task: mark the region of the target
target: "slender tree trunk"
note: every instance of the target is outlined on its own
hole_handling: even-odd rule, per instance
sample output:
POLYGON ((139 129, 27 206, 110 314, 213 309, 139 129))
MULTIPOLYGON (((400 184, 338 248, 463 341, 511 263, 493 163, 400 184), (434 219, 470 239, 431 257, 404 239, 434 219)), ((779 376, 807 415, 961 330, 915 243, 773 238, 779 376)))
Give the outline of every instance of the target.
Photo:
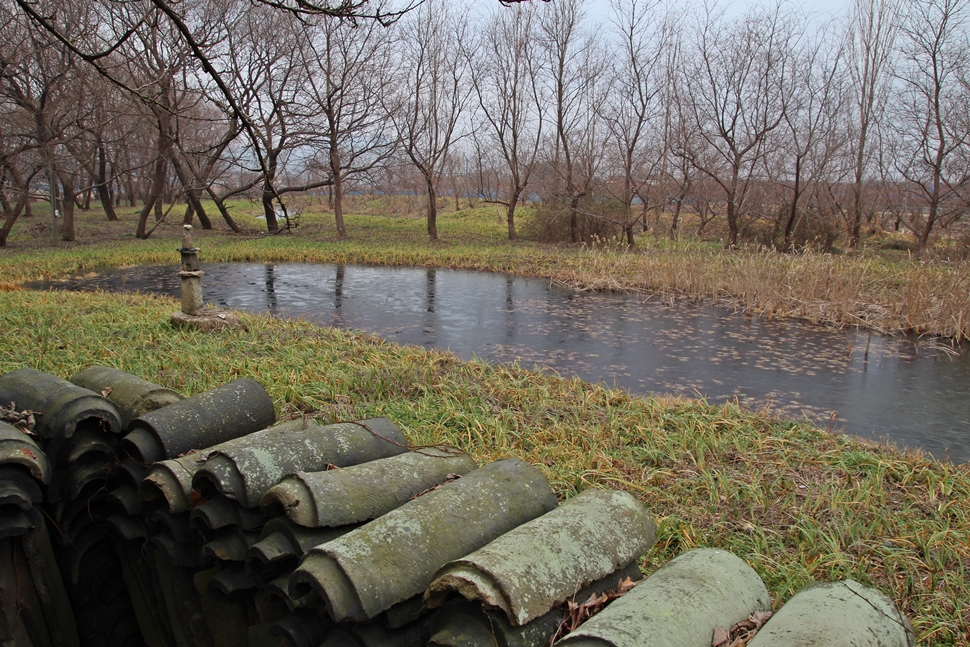
POLYGON ((427 228, 429 239, 433 241, 438 240, 437 229, 437 222, 436 187, 430 175, 426 174, 426 181, 428 198, 427 207, 427 228))
POLYGON ((672 218, 671 224, 668 230, 668 238, 672 240, 677 240, 678 231, 679 217, 681 213, 684 195, 682 195, 676 200, 675 209, 672 218))
POLYGON ((335 143, 332 143, 330 149, 330 167, 333 183, 330 189, 330 198, 334 212, 335 224, 339 238, 346 238, 346 232, 343 215, 343 195, 342 176, 340 162, 339 150, 335 143))
POLYGON ((850 222, 850 236, 849 247, 854 248, 858 247, 861 236, 862 210, 862 202, 863 184, 860 177, 853 185, 853 201, 850 222))
POLYGON ((624 179, 624 222, 623 227, 628 247, 632 250, 635 246, 633 228, 636 221, 633 217, 632 208, 633 193, 630 169, 632 165, 632 151, 627 151, 627 167, 624 179))
POLYGON ((74 216, 76 200, 76 195, 72 182, 61 180, 63 195, 62 205, 61 240, 67 242, 72 242, 76 240, 76 233, 74 216))
POLYGON ((110 183, 107 177, 107 157, 103 143, 99 139, 98 144, 98 160, 96 184, 95 187, 98 193, 99 199, 104 210, 108 221, 117 221, 118 219, 114 209, 114 203, 110 183))
POLYGON ((580 198, 578 194, 573 193, 570 202, 570 229, 572 242, 577 243, 581 242, 578 223, 578 206, 580 198))
POLYGON ((917 256, 921 259, 925 258, 928 246, 929 237, 933 227, 938 217, 940 197, 940 175, 938 166, 933 176, 934 182, 934 186, 931 194, 928 214, 925 222, 918 236, 918 245, 917 256))
POLYGON ((140 239, 146 239, 149 234, 147 228, 148 216, 155 210, 156 222, 161 221, 161 206, 160 202, 167 183, 167 162, 174 141, 171 126, 171 115, 167 110, 168 98, 167 91, 162 94, 162 106, 155 111, 158 133, 158 139, 154 169, 150 186, 145 195, 145 202, 139 216, 136 232, 136 237, 140 239))
POLYGON ((96 189, 98 193, 99 199, 108 221, 117 221, 118 219, 114 209, 114 199, 112 195, 110 185, 106 178, 106 168, 103 155, 99 152, 99 176, 97 179, 96 189))
POLYGON ((231 230, 236 233, 241 233, 241 229, 231 216, 223 200, 217 195, 210 185, 209 187, 206 187, 206 191, 215 204, 218 210, 231 230))
POLYGON ((189 191, 189 205, 192 206, 203 230, 212 230, 213 226, 211 221, 203 207, 201 200, 201 192, 196 188, 194 188, 189 191))
POLYGON ((262 193, 262 203, 267 226, 267 232, 274 233, 279 231, 279 227, 273 202, 274 196, 272 189, 272 185, 268 182, 264 182, 262 193))
POLYGON ((189 179, 182 164, 174 154, 171 157, 171 162, 174 170, 179 181, 185 189, 186 193, 187 209, 184 219, 186 224, 191 224, 191 219, 195 213, 198 215, 199 221, 203 229, 208 230, 212 230, 212 224, 205 211, 201 201, 201 196, 199 191, 189 179))
POLYGON ((24 208, 27 201, 26 195, 21 198, 13 208, 9 208, 4 204, 4 223, 0 230, 0 247, 5 247, 9 234, 24 208))
POLYGON ((727 246, 728 249, 733 249, 737 247, 739 230, 737 219, 736 204, 733 196, 728 199, 726 207, 726 213, 729 231, 727 246))
POLYGON ((726 247, 732 250, 737 247, 739 232, 737 206, 737 202, 739 175, 740 161, 736 161, 733 168, 729 195, 727 196, 726 207, 726 215, 729 231, 728 241, 726 247))
POLYGON ((147 226, 149 216, 153 211, 157 202, 161 199, 160 195, 162 190, 162 185, 164 180, 165 166, 163 158, 157 158, 155 165, 155 169, 150 190, 146 195, 144 203, 139 215, 136 231, 136 237, 140 239, 145 239, 148 237, 147 226))
POLYGON ((801 158, 796 158, 793 188, 793 195, 784 229, 783 246, 783 252, 791 251, 791 247, 792 243, 791 239, 798 212, 798 205, 800 200, 802 189, 800 180, 801 170, 801 158))
POLYGON ((267 226, 268 233, 275 233, 279 231, 279 226, 276 215, 276 211, 273 202, 275 195, 273 185, 277 168, 277 164, 279 149, 271 149, 267 151, 266 160, 266 167, 262 189, 262 203, 267 226))
POLYGON ((0 187, 0 208, 1 206, 5 215, 10 213, 13 208, 8 200, 5 192, 0 187))
POLYGON ((506 221, 508 228, 508 236, 510 241, 517 240, 517 234, 515 224, 515 210, 521 194, 524 189, 520 186, 516 186, 511 193, 511 197, 507 209, 506 221))

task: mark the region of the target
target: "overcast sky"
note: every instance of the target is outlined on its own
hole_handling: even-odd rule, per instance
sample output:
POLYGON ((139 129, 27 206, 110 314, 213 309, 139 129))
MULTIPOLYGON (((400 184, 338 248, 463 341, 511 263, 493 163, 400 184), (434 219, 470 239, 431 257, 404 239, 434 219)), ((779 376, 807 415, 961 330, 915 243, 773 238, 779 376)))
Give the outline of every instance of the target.
MULTIPOLYGON (((849 0, 787 0, 794 7, 801 7, 805 13, 812 13, 818 18, 824 20, 845 13, 847 8, 850 4, 849 0)), ((589 17, 595 21, 607 21, 611 14, 609 0, 588 0, 589 17)), ((722 6, 729 6, 734 10, 741 12, 748 6, 755 4, 773 4, 772 0, 734 0, 729 2, 723 0, 717 3, 722 6)), ((681 0, 684 9, 692 5, 700 5, 703 0, 681 0)))

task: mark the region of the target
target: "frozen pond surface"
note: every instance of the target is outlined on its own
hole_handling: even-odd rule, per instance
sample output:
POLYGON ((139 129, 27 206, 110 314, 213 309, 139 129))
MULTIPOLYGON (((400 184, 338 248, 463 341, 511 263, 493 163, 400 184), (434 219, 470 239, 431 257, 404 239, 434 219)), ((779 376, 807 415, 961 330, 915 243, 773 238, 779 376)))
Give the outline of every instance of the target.
MULTIPOLYGON (((970 460, 970 352, 957 355, 942 345, 851 331, 839 331, 795 321, 765 321, 702 306, 661 304, 630 295, 575 293, 540 280, 497 274, 447 270, 282 263, 278 264, 205 264, 204 293, 207 302, 236 309, 269 312, 285 317, 302 317, 320 324, 375 333, 391 341, 449 350, 464 358, 474 356, 496 362, 518 361, 641 393, 656 392, 703 396, 713 402, 735 399, 751 407, 769 406, 793 418, 807 415, 827 426, 834 410, 836 427, 857 435, 920 447, 958 463, 970 460)), ((178 267, 143 266, 33 287, 88 290, 137 291, 179 295, 178 267)))

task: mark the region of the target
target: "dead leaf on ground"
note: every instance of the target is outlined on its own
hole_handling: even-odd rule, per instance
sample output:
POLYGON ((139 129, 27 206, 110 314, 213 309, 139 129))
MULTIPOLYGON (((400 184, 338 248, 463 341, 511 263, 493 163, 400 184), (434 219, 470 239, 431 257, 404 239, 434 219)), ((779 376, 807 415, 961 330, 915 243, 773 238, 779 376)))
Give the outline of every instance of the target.
POLYGON ((619 582, 616 590, 598 595, 593 594, 585 602, 578 604, 571 600, 567 600, 565 604, 564 617, 557 630, 550 641, 550 646, 567 634, 577 629, 580 625, 603 609, 609 602, 620 597, 636 586, 637 582, 628 577, 619 582))
POLYGON ((19 412, 16 410, 15 403, 11 402, 8 408, 0 407, 0 421, 7 422, 26 434, 33 435, 36 424, 35 415, 42 415, 38 412, 27 410, 19 412))
POLYGON ((712 647, 745 647, 754 637, 765 623, 772 615, 772 611, 760 611, 750 615, 745 619, 735 624, 730 631, 721 627, 715 628, 712 639, 712 647))

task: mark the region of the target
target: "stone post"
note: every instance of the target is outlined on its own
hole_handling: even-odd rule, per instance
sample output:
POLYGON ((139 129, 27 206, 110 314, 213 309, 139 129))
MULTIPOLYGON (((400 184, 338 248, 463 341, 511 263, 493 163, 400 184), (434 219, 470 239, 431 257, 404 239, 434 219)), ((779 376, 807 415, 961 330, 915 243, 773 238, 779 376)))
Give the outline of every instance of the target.
POLYGON ((204 304, 202 291, 201 278, 204 274, 201 268, 198 256, 199 248, 193 246, 191 237, 192 225, 184 225, 182 247, 178 250, 181 254, 182 268, 179 274, 181 281, 181 309, 184 314, 197 316, 202 314, 204 304))
POLYGON ((181 281, 181 310, 173 313, 171 317, 172 324, 177 327, 185 327, 213 331, 231 328, 247 329, 244 323, 232 312, 212 307, 204 308, 201 280, 204 275, 199 260, 199 248, 192 246, 192 225, 183 225, 182 247, 178 250, 181 254, 182 265, 179 274, 181 281))

